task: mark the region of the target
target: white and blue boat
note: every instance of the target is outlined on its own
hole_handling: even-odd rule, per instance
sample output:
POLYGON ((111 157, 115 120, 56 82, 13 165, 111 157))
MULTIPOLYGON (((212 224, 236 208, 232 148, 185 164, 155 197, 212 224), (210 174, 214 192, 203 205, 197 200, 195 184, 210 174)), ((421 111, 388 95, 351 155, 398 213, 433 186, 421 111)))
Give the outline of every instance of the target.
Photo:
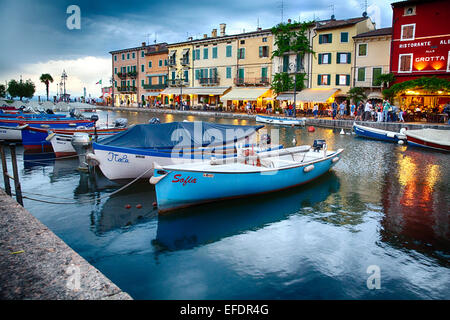
POLYGON ((91 165, 98 165, 100 169, 107 178, 114 181, 124 181, 137 178, 150 178, 153 174, 153 166, 154 162, 164 165, 179 163, 202 161, 213 156, 220 157, 231 157, 235 156, 236 147, 240 145, 249 145, 255 137, 256 132, 264 125, 254 126, 231 125, 203 122, 172 122, 160 124, 138 124, 126 131, 98 141, 92 145, 93 153, 87 153, 87 159, 91 165))
POLYGON ((353 124, 353 129, 356 135, 361 137, 378 140, 399 143, 400 140, 402 143, 406 142, 406 136, 402 133, 384 130, 360 125, 355 122, 353 124))
POLYGON ((306 124, 306 118, 302 118, 296 119, 298 118, 277 117, 265 116, 257 115, 256 118, 256 122, 271 124, 278 125, 290 125, 305 126, 306 124))
POLYGON ((326 146, 321 150, 312 150, 310 146, 302 146, 264 152, 252 156, 227 159, 215 159, 205 162, 180 164, 165 166, 155 166, 154 176, 149 180, 155 186, 157 200, 158 212, 165 212, 194 205, 215 201, 267 193, 281 190, 304 184, 319 177, 330 170, 339 161, 343 148, 336 151, 327 151, 326 146))

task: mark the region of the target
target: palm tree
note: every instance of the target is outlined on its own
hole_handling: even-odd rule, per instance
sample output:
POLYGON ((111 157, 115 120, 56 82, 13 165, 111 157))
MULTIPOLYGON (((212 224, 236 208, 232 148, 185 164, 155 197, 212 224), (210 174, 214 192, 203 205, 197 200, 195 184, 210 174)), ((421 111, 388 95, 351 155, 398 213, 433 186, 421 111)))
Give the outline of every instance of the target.
POLYGON ((51 75, 49 74, 42 74, 40 78, 40 81, 46 85, 47 101, 49 100, 49 84, 54 81, 51 75))

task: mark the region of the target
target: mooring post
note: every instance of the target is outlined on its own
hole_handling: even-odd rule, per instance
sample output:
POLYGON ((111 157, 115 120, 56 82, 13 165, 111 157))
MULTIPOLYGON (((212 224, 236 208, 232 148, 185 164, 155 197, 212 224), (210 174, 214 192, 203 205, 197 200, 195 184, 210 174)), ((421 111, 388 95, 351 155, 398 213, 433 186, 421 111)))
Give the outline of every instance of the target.
POLYGON ((19 178, 17 163, 16 151, 15 147, 15 143, 11 143, 10 146, 11 158, 12 162, 14 179, 15 187, 16 199, 19 204, 23 206, 23 201, 20 183, 19 178))
POLYGON ((10 197, 11 195, 11 188, 9 178, 10 180, 8 172, 7 165, 6 157, 4 149, 4 141, 2 140, 0 140, 0 150, 2 165, 3 172, 3 176, 5 187, 5 191, 10 197))

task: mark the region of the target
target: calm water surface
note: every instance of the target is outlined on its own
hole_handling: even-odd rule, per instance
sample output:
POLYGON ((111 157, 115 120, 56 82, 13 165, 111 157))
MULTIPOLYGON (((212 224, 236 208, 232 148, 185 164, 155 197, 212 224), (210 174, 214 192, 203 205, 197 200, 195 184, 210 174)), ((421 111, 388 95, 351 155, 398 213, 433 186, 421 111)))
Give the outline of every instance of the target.
MULTIPOLYGON (((295 138, 297 145, 312 144, 314 139, 326 139, 330 149, 345 148, 342 158, 331 172, 304 186, 268 195, 200 206, 158 218, 151 204, 156 200, 153 186, 144 181, 118 194, 108 197, 118 186, 98 173, 92 177, 77 171, 78 160, 48 160, 23 154, 23 149, 19 148, 19 164, 22 188, 27 196, 43 199, 41 193, 52 197, 44 199, 60 202, 75 201, 79 204, 56 205, 24 200, 25 207, 75 250, 135 299, 450 299, 450 170, 448 154, 357 138, 353 135, 340 135, 338 130, 316 128, 316 133, 308 133, 305 128, 280 127, 280 142, 289 148, 295 138), (371 290, 367 288, 368 266, 380 267, 381 289, 371 290), (128 203, 133 208, 124 209, 128 203), (140 203, 143 209, 135 208, 140 203)), ((199 120, 235 124, 254 124, 254 121, 171 115, 109 112, 108 121, 124 116, 132 123, 144 123, 156 115, 163 122, 190 120, 199 120)), ((104 122, 107 112, 102 110, 99 115, 104 122)))

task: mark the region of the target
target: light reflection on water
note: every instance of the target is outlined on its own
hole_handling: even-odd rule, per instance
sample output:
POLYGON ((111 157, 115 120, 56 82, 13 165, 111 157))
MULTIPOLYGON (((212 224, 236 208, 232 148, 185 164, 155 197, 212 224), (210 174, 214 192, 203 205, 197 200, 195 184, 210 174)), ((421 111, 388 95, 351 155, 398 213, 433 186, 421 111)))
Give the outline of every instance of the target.
MULTIPOLYGON (((77 171, 78 160, 47 160, 41 156, 18 156, 23 191, 52 195, 55 201, 76 200, 79 204, 69 205, 46 204, 25 200, 25 207, 72 247, 124 290, 137 299, 322 299, 357 299, 450 298, 450 239, 449 235, 450 171, 447 154, 357 138, 352 135, 340 135, 339 130, 316 128, 316 133, 309 133, 303 128, 267 126, 267 130, 279 129, 280 143, 291 146, 295 137, 297 145, 313 143, 314 139, 326 139, 330 149, 345 148, 342 159, 331 172, 304 186, 273 194, 206 205, 184 210, 174 214, 158 217, 152 205, 155 200, 154 188, 145 181, 108 198, 108 195, 119 187, 97 172, 93 177, 77 171), (382 289, 373 291, 366 288, 368 265, 380 265, 382 289)), ((130 123, 145 123, 154 116, 164 121, 198 120, 237 124, 254 124, 250 120, 202 118, 191 116, 117 112, 108 112, 108 119, 127 117, 130 123)), ((102 121, 106 120, 106 112, 99 112, 102 121)))

